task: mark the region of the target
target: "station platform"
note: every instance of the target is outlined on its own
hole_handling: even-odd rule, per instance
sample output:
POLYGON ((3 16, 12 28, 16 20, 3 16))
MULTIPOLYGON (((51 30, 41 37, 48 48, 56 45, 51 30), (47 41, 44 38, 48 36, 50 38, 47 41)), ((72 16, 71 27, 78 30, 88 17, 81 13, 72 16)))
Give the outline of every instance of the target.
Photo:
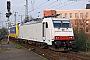
POLYGON ((33 52, 28 50, 29 49, 24 48, 24 47, 19 49, 14 47, 17 45, 17 44, 11 41, 10 40, 10 44, 7 44, 7 40, 5 39, 3 39, 0 43, 0 60, 47 60, 47 59, 33 52))

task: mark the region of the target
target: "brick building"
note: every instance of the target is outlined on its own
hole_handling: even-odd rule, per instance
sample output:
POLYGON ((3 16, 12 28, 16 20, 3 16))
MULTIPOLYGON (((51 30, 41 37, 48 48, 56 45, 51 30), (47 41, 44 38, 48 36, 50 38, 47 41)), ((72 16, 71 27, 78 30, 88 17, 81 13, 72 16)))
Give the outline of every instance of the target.
POLYGON ((61 15, 57 17, 59 18, 63 18, 64 17, 65 18, 69 18, 71 20, 73 28, 77 28, 76 27, 80 29, 84 29, 86 33, 90 33, 90 9, 83 9, 79 10, 56 10, 56 14, 60 14, 61 15))

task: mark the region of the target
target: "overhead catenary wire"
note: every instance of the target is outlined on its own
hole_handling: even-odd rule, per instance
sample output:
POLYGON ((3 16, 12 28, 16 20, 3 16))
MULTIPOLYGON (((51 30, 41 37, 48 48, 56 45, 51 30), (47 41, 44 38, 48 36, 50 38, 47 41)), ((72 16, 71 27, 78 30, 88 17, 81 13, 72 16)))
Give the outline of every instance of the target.
MULTIPOLYGON (((13 11, 14 10, 19 9, 19 11, 17 12, 23 12, 23 8, 20 9, 20 8, 21 7, 16 8, 12 7, 13 11), (13 9, 13 8, 14 8, 15 9, 13 9)), ((47 0, 47 1, 39 5, 41 6, 45 5, 48 1, 49 1, 51 0, 47 0), (44 4, 44 3, 45 3, 45 4, 44 4)), ((55 1, 60 1, 61 3, 61 0, 57 0, 55 1)), ((22 0, 20 4, 23 2, 22 0)), ((48 5, 49 5, 48 3, 45 7, 48 5)), ((38 5, 37 7, 40 9, 38 5)), ((31 12, 33 11, 29 11, 29 13, 31 12)), ((29 3, 31 2, 30 0, 29 3)), ((81 0, 77 0, 79 1, 81 0)), ((34 0, 34 1, 35 1, 36 0, 34 0)))
MULTIPOLYGON (((64 5, 59 8, 61 8, 68 5, 78 2, 79 1, 74 1, 67 4, 64 4, 64 5)), ((81 1, 83 0, 78 0, 81 1)), ((57 9, 60 7, 56 8, 57 9)))
MULTIPOLYGON (((69 4, 68 2, 64 2, 64 3, 68 3, 68 4, 66 4, 62 6, 57 8, 61 8, 66 6, 75 3, 75 1, 74 2, 70 2, 69 4)), ((61 4, 63 4, 63 3, 59 4, 58 6, 60 6, 61 4)), ((34 15, 38 13, 35 13, 31 15, 34 15)), ((54 8, 55 6, 53 6, 54 8)), ((56 6, 57 6, 57 5, 56 6)))
MULTIPOLYGON (((18 11, 22 12, 24 10, 21 9, 18 11)), ((31 1, 29 1, 28 3, 30 6, 31 1)), ((35 4, 35 0, 33 1, 35 4)), ((32 9, 31 7, 30 9, 32 9)), ((45 1, 45 3, 46 3, 46 2, 45 1)))
MULTIPOLYGON (((18 12, 23 12, 23 11, 22 7, 18 12)), ((31 5, 29 3, 31 3, 31 1, 28 2, 29 5, 31 5)), ((45 1, 43 4, 46 3, 45 1)), ((34 0, 34 4, 35 2, 35 0, 34 0)), ((30 9, 32 9, 31 7, 30 9)))
MULTIPOLYGON (((54 6, 53 7, 49 7, 49 8, 53 8, 59 6, 59 5, 67 3, 68 2, 63 2, 65 3, 61 3, 54 6)), ((53 1, 53 3, 54 3, 54 2, 53 1)), ((40 11, 41 11, 41 10, 40 9, 40 11)), ((36 13, 35 12, 35 14, 36 14, 36 13)), ((33 15, 34 15, 34 14, 33 13, 33 15)))
POLYGON ((61 5, 62 4, 68 3, 68 1, 65 1, 65 2, 57 4, 57 5, 50 7, 48 8, 54 8, 55 6, 55 8, 61 5))
MULTIPOLYGON (((12 6, 11 8, 14 10, 21 9, 18 7, 12 6)), ((21 0, 19 4, 22 4, 23 1, 21 0)))
POLYGON ((42 3, 32 10, 27 13, 29 13, 36 10, 36 9, 40 9, 39 8, 49 2, 47 1, 46 1, 42 3))
POLYGON ((55 9, 62 8, 62 7, 72 4, 77 2, 70 2, 72 3, 65 4, 62 6, 55 9))
MULTIPOLYGON (((40 8, 47 7, 47 5, 51 5, 56 2, 56 1, 46 5, 45 6, 42 6, 38 8, 39 10, 40 8)), ((67 1, 65 0, 65 2, 64 3, 61 3, 59 4, 59 7, 61 4, 64 4, 65 5, 67 3, 72 1, 67 1)), ((55 7, 55 8, 58 7, 58 5, 55 5, 55 6, 49 8, 54 8, 55 7)), ((74 1, 74 2, 77 2, 77 1, 74 1)), ((35 9, 34 11, 38 9, 35 9)), ((60 2, 62 1, 60 0, 60 2)), ((80 2, 81 0, 79 0, 80 2)), ((31 10, 30 12, 32 12, 31 10)), ((58 0, 57 0, 58 1, 58 0)))
MULTIPOLYGON (((49 8, 56 8, 57 10, 58 8, 62 8, 68 5, 72 4, 79 1, 74 1, 69 3, 69 4, 67 0, 66 2, 63 3, 60 3, 60 4, 54 6, 49 8), (61 4, 65 4, 62 7, 61 4), (58 7, 58 8, 55 7, 58 7), (60 6, 60 7, 59 7, 60 6)), ((36 13, 31 15, 35 15, 36 13)), ((78 0, 81 1, 81 0, 78 0)), ((40 11, 41 11, 41 10, 40 11)))
MULTIPOLYGON (((44 2, 39 5, 35 8, 33 8, 35 9, 28 12, 29 13, 35 11, 41 8, 46 7, 53 4, 57 2, 59 0, 57 0, 46 5, 44 4, 49 3, 47 2, 51 0, 48 0, 44 2)), ((61 0, 60 1, 61 3, 61 0)), ((22 11, 22 10, 21 9, 21 11, 22 11)))
MULTIPOLYGON (((61 0, 56 0, 56 1, 52 2, 49 0, 43 2, 44 2, 37 6, 37 7, 34 7, 34 10, 32 10, 27 13, 30 13, 31 15, 38 15, 36 14, 38 12, 38 9, 39 11, 43 11, 39 9, 44 8, 53 4, 54 5, 54 3, 56 3, 57 1, 61 2, 61 3, 58 4, 56 5, 51 7, 48 7, 48 8, 56 8, 57 7, 58 8, 59 7, 60 8, 59 6, 61 5, 63 5, 63 4, 67 6, 67 5, 69 5, 69 4, 65 4, 68 3, 68 1, 63 3, 61 2, 61 0), (34 11, 37 11, 36 13, 34 11), (34 14, 31 14, 31 13, 34 13, 34 14), (46 3, 44 4, 44 3, 46 3)), ((23 10, 20 10, 20 12, 23 12, 23 10)), ((76 1, 75 1, 76 2, 76 1)), ((30 3, 30 2, 29 3, 30 3)), ((71 3, 72 3, 72 2, 71 3)))
MULTIPOLYGON (((34 11, 37 11, 39 9, 44 7, 44 8, 57 2, 59 2, 57 0, 49 3, 47 3, 47 5, 44 4, 43 6, 42 5, 33 11, 31 11, 29 12, 30 14, 33 13, 34 11), (30 12, 32 12, 30 13, 30 12)), ((36 13, 35 14, 38 14, 38 12, 36 13)), ((39 10, 40 12, 41 10, 39 10)), ((33 15, 34 15, 34 14, 33 15)))
MULTIPOLYGON (((44 2, 39 5, 38 6, 38 7, 43 5, 49 2, 47 1, 44 2)), ((23 12, 22 9, 21 11, 23 12)))
MULTIPOLYGON (((46 5, 44 4, 37 7, 35 9, 28 12, 29 13, 33 11, 37 10, 44 7, 44 8, 49 6, 50 5, 54 4, 60 0, 56 0, 56 1, 50 3, 46 5)), ((60 5, 63 4, 62 2, 60 5)), ((55 7, 58 5, 54 6, 55 7)), ((61 3, 61 0, 60 1, 61 3)), ((65 2, 64 1, 64 3, 65 3, 65 2)))

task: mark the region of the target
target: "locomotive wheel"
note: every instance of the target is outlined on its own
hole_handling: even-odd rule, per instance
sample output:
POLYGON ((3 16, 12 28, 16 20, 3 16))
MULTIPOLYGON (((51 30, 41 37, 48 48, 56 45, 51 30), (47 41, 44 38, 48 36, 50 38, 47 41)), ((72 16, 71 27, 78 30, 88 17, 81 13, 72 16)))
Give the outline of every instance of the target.
POLYGON ((41 46, 40 47, 44 49, 48 48, 47 44, 45 43, 41 43, 41 46))

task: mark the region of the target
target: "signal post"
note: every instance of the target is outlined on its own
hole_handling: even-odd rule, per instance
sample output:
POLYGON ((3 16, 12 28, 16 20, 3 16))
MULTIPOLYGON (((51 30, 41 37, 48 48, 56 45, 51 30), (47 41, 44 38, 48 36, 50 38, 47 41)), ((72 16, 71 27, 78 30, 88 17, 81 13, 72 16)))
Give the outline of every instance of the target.
POLYGON ((10 18, 8 17, 10 17, 12 13, 10 11, 11 5, 10 7, 11 3, 10 0, 7 0, 7 9, 8 13, 7 11, 6 15, 8 23, 8 37, 7 44, 11 43, 9 41, 9 35, 10 27, 9 29, 10 25, 10 18))

